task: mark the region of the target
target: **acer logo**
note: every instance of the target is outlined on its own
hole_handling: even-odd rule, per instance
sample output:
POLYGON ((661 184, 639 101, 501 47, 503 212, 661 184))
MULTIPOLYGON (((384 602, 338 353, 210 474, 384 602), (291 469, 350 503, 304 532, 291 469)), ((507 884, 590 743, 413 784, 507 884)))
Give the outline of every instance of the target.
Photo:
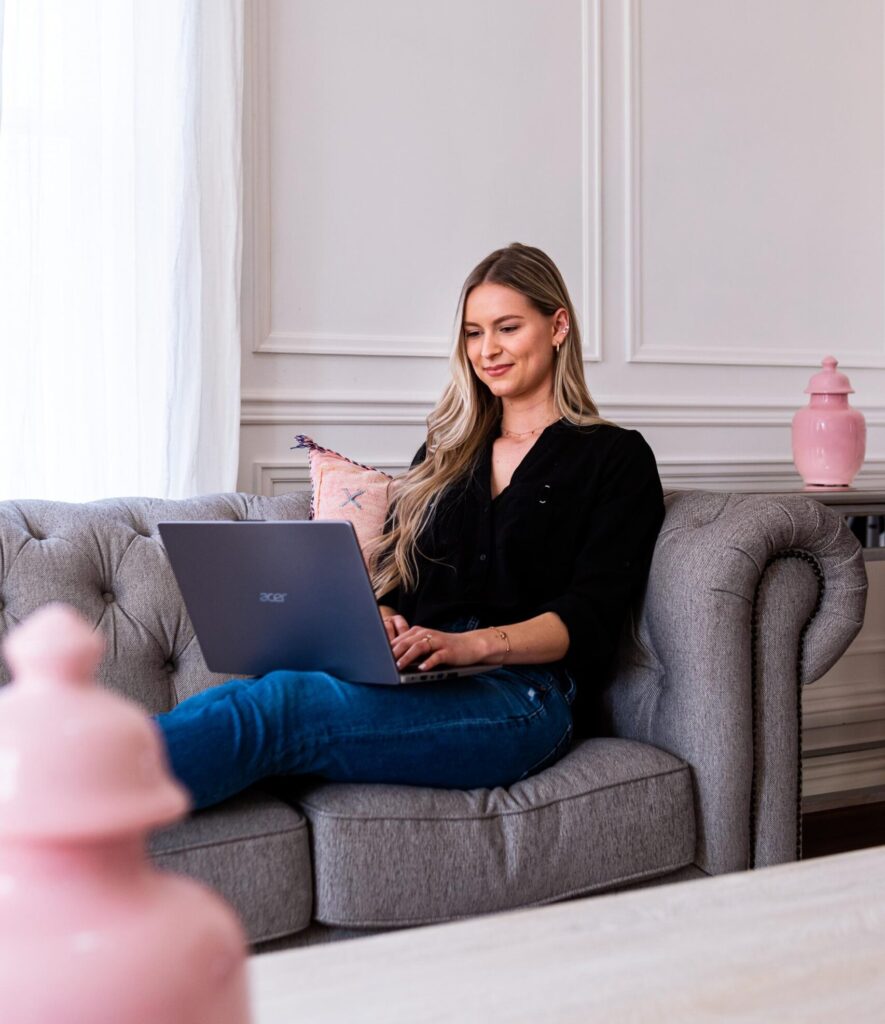
POLYGON ((281 603, 285 602, 287 595, 287 593, 262 592, 259 598, 260 602, 281 603))

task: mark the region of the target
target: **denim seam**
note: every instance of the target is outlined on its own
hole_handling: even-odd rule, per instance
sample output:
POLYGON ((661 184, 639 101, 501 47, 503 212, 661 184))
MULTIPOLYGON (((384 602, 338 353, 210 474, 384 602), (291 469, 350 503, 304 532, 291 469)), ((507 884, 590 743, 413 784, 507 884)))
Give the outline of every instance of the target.
POLYGON ((544 757, 535 762, 517 781, 523 781, 535 772, 551 758, 555 758, 550 766, 560 759, 554 755, 565 745, 567 740, 571 737, 573 730, 573 724, 570 722, 565 732, 544 757))
POLYGON ((610 784, 586 791, 550 800, 532 807, 513 810, 504 809, 487 814, 473 815, 388 815, 374 814, 362 817, 349 813, 339 813, 327 811, 308 801, 294 797, 299 806, 309 808, 320 816, 362 823, 373 823, 385 821, 469 821, 490 820, 504 816, 519 815, 534 813, 560 803, 583 799, 620 786, 635 785, 660 779, 679 773, 683 773, 691 766, 687 764, 651 775, 610 784))
POLYGON ((554 682, 550 688, 554 690, 562 697, 569 709, 571 709, 573 705, 574 687, 565 694, 554 682))
MULTIPOLYGON (((490 726, 514 728, 531 721, 548 710, 543 701, 535 710, 528 714, 505 718, 477 719, 467 720, 463 719, 426 723, 410 727, 404 727, 387 734, 394 739, 407 735, 412 735, 428 732, 435 734, 442 730, 464 731, 468 729, 483 728, 490 726)), ((369 731, 365 730, 352 732, 325 732, 313 734, 308 740, 313 742, 317 739, 333 741, 375 740, 384 735, 377 727, 369 731)))
MULTIPOLYGON (((387 733, 379 732, 378 728, 368 731, 341 733, 316 733, 301 739, 302 749, 318 742, 347 742, 357 744, 378 742, 379 738, 395 740, 405 736, 414 736, 423 734, 434 736, 442 732, 449 733, 461 733, 494 726, 496 730, 512 731, 531 722, 543 712, 547 713, 547 708, 542 704, 532 714, 504 719, 495 719, 466 721, 462 720, 437 723, 428 723, 413 727, 399 729, 395 732, 387 733)), ((284 771, 279 767, 275 767, 271 775, 291 775, 296 773, 284 771)), ((275 764, 278 764, 285 754, 281 753, 275 764)), ((292 747, 288 747, 287 752, 291 753, 292 747)))
MULTIPOLYGON (((555 690, 563 696, 571 708, 577 690, 577 685, 573 677, 569 673, 569 688, 565 691, 558 685, 559 681, 557 674, 553 671, 547 670, 547 679, 541 682, 526 676, 523 682, 536 686, 544 691, 555 690)), ((522 663, 514 665, 504 664, 502 667, 518 674, 518 670, 522 668, 532 669, 536 667, 544 669, 548 663, 522 663)), ((490 675, 494 675, 493 671, 490 675)))

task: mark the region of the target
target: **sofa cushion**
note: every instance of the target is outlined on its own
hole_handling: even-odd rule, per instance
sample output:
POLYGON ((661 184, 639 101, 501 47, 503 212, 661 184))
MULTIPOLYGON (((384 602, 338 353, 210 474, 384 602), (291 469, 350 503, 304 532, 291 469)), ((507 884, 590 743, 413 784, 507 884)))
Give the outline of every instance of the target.
POLYGON ((545 903, 673 871, 694 861, 696 832, 690 766, 664 751, 635 741, 604 737, 583 740, 553 766, 508 788, 457 790, 381 784, 341 784, 306 779, 288 789, 286 798, 296 800, 310 821, 315 887, 314 919, 329 925, 377 927, 440 922, 476 914, 545 903))
POLYGON ((297 810, 256 788, 245 792, 152 834, 149 841, 149 851, 158 867, 188 875, 207 884, 223 896, 239 915, 251 943, 260 942, 299 931, 310 923, 312 906, 312 885, 307 823, 297 810))
POLYGON ((311 437, 300 434, 295 437, 299 443, 292 447, 308 449, 312 491, 310 519, 336 520, 341 519, 351 522, 367 565, 374 542, 383 534, 389 504, 399 480, 382 470, 355 461, 339 452, 322 447, 311 437))
MULTIPOLYGON (((167 711, 192 694, 229 678, 207 670, 156 525, 166 520, 287 520, 308 518, 310 495, 302 492, 273 497, 243 494, 216 494, 187 499, 121 498, 79 503, 33 500, 0 502, 0 636, 40 606, 51 601, 62 601, 74 607, 107 639, 107 650, 98 670, 99 681, 141 704, 150 713, 167 711)), ((0 658, 0 686, 9 680, 8 666, 0 658)))

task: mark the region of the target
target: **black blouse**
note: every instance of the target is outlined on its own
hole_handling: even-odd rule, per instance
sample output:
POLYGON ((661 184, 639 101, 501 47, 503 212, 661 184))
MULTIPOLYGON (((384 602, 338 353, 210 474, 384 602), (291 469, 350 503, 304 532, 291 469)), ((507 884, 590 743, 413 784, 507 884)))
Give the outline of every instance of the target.
MULTIPOLYGON (((487 438, 471 475, 438 496, 429 526, 418 540, 418 586, 410 593, 397 586, 378 600, 396 609, 412 625, 442 628, 447 621, 463 615, 479 616, 481 625, 505 625, 555 611, 567 628, 570 642, 562 662, 574 673, 580 694, 606 673, 617 646, 619 632, 631 598, 643 587, 664 513, 663 494, 654 454, 640 432, 612 425, 577 426, 562 418, 545 429, 517 466, 507 487, 493 499, 491 495, 492 447, 497 431, 487 438)), ((424 461, 427 444, 422 444, 411 465, 424 461)))

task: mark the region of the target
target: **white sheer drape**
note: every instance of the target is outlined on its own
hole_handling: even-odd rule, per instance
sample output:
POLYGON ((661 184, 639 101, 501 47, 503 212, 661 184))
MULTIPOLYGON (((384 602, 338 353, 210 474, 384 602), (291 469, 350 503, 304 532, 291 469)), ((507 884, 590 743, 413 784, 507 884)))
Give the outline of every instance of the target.
POLYGON ((0 104, 0 433, 0 498, 47 498, 76 501, 115 496, 179 497, 236 489, 240 382, 239 287, 241 256, 241 156, 243 0, 0 0, 0 104))

